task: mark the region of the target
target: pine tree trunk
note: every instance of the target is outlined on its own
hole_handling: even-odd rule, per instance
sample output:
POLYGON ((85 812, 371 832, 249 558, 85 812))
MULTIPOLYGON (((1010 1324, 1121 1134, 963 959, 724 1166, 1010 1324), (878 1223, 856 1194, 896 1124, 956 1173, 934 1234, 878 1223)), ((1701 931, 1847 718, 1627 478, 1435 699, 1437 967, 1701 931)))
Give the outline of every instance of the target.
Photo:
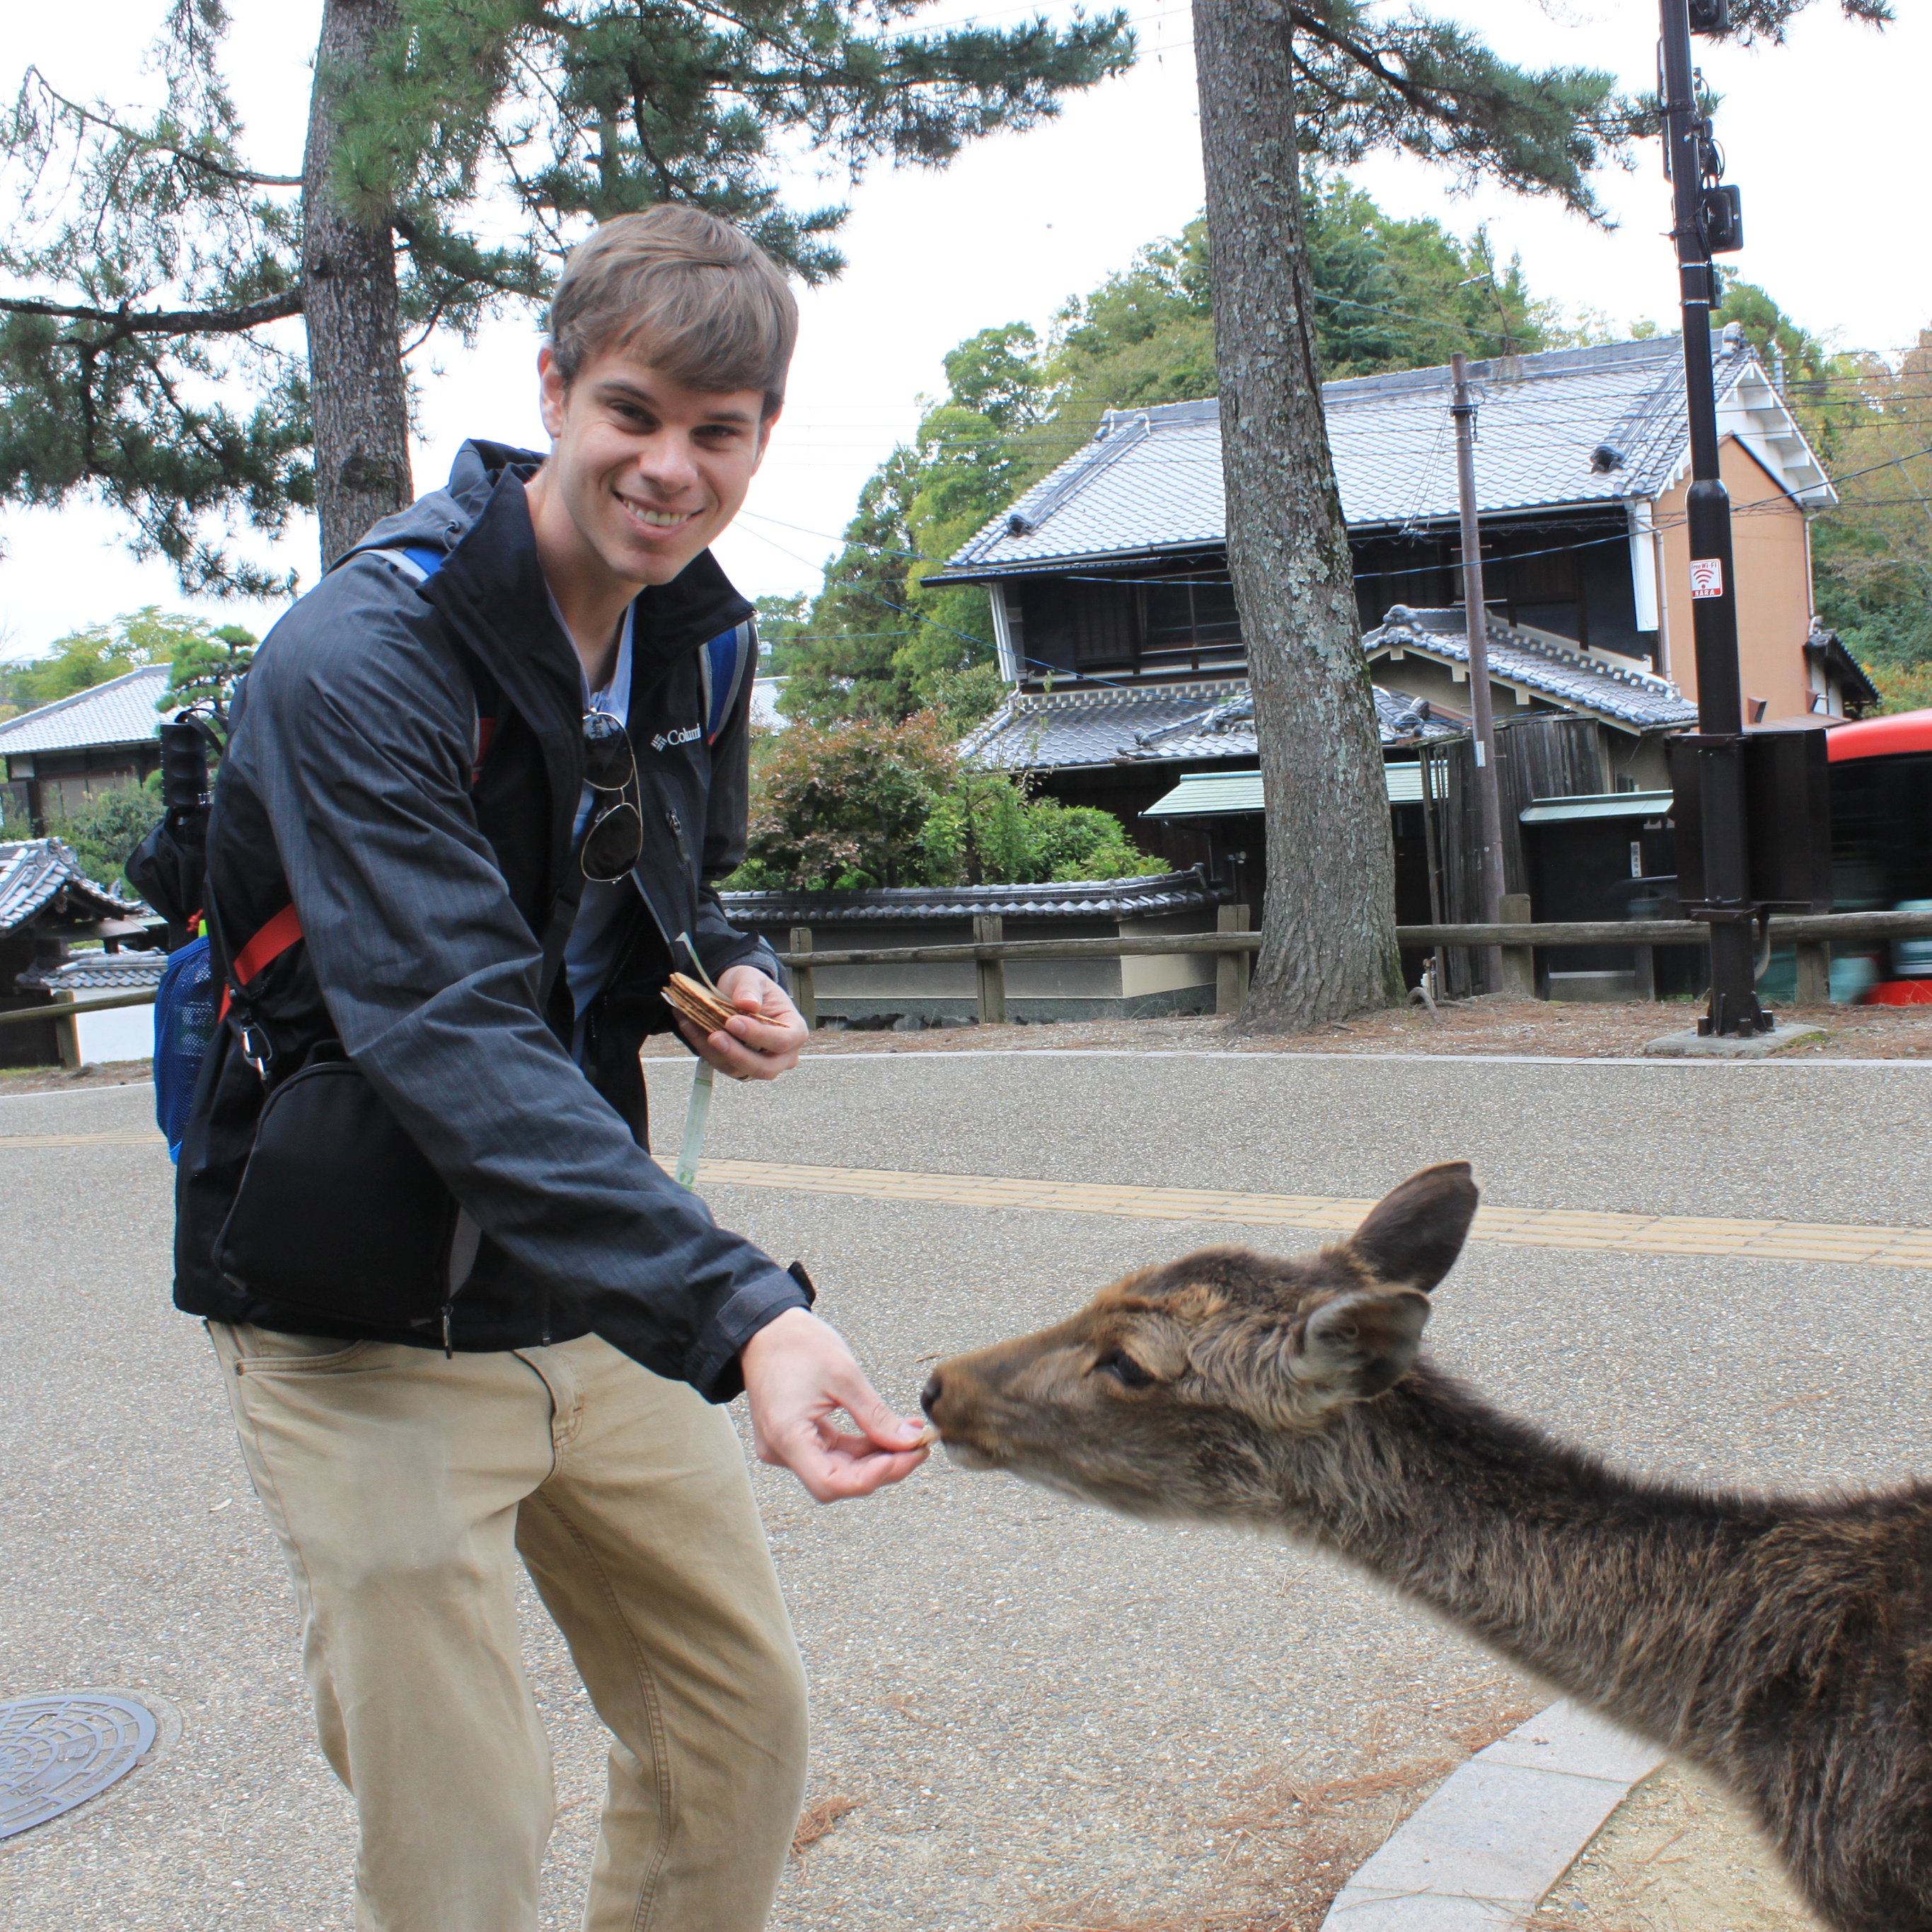
POLYGON ((324 569, 350 548, 374 521, 404 506, 412 498, 406 391, 400 359, 394 243, 388 224, 374 230, 356 226, 333 197, 329 178, 337 136, 331 97, 368 66, 379 40, 398 25, 398 0, 325 0, 303 172, 304 287, 315 436, 316 487, 324 569))
POLYGON ((1261 1030, 1294 1030, 1392 1002, 1402 992, 1394 926, 1393 849, 1382 758, 1352 586, 1352 567, 1325 429, 1303 225, 1286 0, 1194 0, 1193 12, 1210 242, 1230 566, 1255 698, 1268 845, 1263 937, 1242 1025, 1261 1030))

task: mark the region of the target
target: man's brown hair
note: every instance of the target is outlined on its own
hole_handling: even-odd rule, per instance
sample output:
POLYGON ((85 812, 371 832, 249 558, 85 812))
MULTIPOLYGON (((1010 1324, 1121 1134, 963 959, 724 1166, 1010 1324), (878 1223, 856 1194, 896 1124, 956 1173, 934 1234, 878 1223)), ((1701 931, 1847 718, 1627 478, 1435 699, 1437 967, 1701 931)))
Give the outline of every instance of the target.
POLYGON ((780 409, 797 330, 796 304, 781 269, 740 230, 687 204, 662 204, 604 223, 572 251, 550 308, 550 339, 556 368, 568 386, 592 357, 614 348, 638 345, 650 364, 692 388, 718 393, 758 388, 767 419, 780 409))

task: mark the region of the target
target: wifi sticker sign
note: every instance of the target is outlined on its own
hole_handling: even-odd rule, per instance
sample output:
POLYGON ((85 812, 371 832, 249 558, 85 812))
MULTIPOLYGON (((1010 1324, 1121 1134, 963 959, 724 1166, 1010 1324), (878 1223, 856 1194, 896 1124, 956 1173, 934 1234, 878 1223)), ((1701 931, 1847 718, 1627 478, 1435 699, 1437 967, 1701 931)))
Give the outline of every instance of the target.
POLYGON ((1724 568, 1721 558, 1693 559, 1689 566, 1693 598, 1719 598, 1724 595, 1724 568))

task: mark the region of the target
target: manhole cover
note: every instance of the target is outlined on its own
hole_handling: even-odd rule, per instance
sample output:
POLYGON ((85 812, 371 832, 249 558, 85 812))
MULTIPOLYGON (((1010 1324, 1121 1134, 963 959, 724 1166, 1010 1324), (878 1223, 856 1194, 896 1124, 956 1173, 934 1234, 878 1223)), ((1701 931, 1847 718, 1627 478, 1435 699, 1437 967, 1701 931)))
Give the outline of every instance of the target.
POLYGON ((99 1693, 81 1693, 0 1702, 0 1840, 51 1820, 98 1794, 131 1769, 156 1739, 156 1719, 144 1706, 130 1698, 99 1693))

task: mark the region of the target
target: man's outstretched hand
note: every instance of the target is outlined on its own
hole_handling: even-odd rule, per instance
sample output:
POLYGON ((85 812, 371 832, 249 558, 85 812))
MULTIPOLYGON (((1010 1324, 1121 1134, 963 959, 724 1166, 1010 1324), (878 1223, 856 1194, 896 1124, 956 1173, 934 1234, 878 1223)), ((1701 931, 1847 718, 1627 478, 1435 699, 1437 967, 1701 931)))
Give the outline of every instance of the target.
POLYGON ((860 1496, 908 1476, 926 1460, 928 1450, 918 1444, 922 1425, 896 1416, 870 1385, 841 1336, 804 1309, 794 1308, 778 1316, 753 1336, 741 1352, 740 1361, 758 1456, 766 1463, 790 1468, 817 1502, 826 1502, 860 1496), (863 1433, 855 1435, 839 1428, 832 1418, 842 1409, 863 1433))
POLYGON ((680 1031, 695 1053, 718 1070, 740 1079, 772 1078, 795 1065, 809 1035, 802 1017, 783 989, 757 968, 742 964, 729 968, 718 976, 716 991, 737 1010, 723 1030, 707 1034, 688 1020, 679 1020, 680 1031))

